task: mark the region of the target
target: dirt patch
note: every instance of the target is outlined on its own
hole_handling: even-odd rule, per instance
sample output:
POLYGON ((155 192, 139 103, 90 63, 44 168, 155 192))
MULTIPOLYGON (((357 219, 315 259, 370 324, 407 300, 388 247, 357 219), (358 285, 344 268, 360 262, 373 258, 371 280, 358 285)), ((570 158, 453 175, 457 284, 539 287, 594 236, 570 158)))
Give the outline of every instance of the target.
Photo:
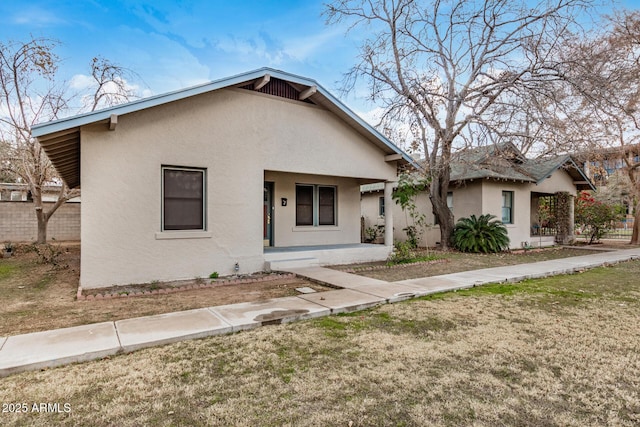
MULTIPOLYGON (((447 274, 486 268, 506 266, 550 260, 576 256, 588 255, 592 252, 576 247, 556 247, 554 248, 507 252, 495 254, 470 254, 451 251, 429 250, 418 250, 416 255, 434 257, 436 260, 423 263, 405 264, 390 267, 386 267, 386 262, 368 263, 353 265, 347 265, 332 267, 343 271, 350 270, 360 275, 390 282, 447 274)), ((625 248, 632 248, 628 244, 625 248)))
MULTIPOLYGON (((59 266, 55 269, 49 264, 39 264, 37 254, 22 246, 16 248, 16 255, 7 259, 0 259, 0 336, 13 335, 98 322, 109 321, 235 303, 259 301, 288 296, 300 295, 294 288, 309 287, 319 292, 331 289, 298 277, 289 277, 249 283, 236 283, 206 288, 185 290, 177 293, 140 295, 134 298, 123 298, 76 301, 79 279, 79 266, 80 246, 76 244, 60 245, 59 266)), ((164 286, 158 283, 131 287, 130 291, 137 292, 149 286, 164 286)))

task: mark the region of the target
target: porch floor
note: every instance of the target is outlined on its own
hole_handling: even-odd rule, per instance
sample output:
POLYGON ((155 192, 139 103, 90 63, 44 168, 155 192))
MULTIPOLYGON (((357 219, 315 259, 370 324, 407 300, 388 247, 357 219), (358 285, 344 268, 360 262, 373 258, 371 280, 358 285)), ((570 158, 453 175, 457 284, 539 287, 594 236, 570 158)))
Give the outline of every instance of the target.
POLYGON ((374 249, 382 247, 385 245, 361 243, 355 243, 351 244, 341 244, 319 245, 297 246, 273 247, 264 247, 264 254, 275 253, 298 252, 325 250, 356 249, 368 249, 366 248, 374 249))
POLYGON ((392 247, 383 245, 373 244, 354 243, 352 244, 340 244, 318 245, 275 247, 265 247, 263 252, 267 270, 277 270, 288 268, 345 264, 385 260, 391 252, 392 247))

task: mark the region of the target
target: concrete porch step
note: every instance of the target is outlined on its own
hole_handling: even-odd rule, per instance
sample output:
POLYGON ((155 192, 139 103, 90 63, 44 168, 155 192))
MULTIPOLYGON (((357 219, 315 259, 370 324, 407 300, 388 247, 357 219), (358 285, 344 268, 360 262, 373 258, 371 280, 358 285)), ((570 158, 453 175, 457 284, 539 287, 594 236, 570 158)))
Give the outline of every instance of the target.
POLYGON ((302 258, 297 258, 274 260, 269 261, 265 262, 267 270, 274 271, 280 271, 286 269, 296 268, 317 267, 320 265, 318 258, 310 257, 306 257, 302 258))

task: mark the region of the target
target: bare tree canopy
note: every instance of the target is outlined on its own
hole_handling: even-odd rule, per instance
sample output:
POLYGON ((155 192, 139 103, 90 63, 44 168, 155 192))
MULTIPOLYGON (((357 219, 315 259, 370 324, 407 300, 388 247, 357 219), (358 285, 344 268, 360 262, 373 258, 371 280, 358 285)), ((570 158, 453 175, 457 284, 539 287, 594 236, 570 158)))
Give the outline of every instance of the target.
MULTIPOLYGON (((69 89, 57 81, 57 70, 60 60, 54 51, 59 42, 46 38, 33 38, 26 42, 14 42, 0 43, 0 154, 1 176, 7 176, 13 179, 18 178, 27 184, 33 198, 38 224, 38 243, 45 243, 48 220, 63 203, 80 194, 80 189, 69 189, 63 181, 57 178, 55 171, 37 140, 31 136, 31 128, 34 124, 59 118, 69 107, 69 89), (42 199, 42 190, 45 185, 53 182, 62 182, 62 187, 56 202, 46 211, 42 199)), ((95 83, 91 88, 91 95, 84 95, 93 101, 89 105, 90 110, 129 100, 134 94, 126 84, 127 70, 101 58, 94 58, 91 63, 91 72, 95 83)))
POLYGON ((640 11, 623 11, 609 18, 608 24, 588 37, 571 39, 564 47, 565 76, 569 86, 568 92, 574 100, 575 111, 567 122, 573 124, 575 129, 572 133, 585 135, 580 148, 592 160, 606 157, 616 159, 621 164, 620 172, 626 174, 627 191, 631 193, 631 201, 635 208, 635 219, 631 243, 639 244, 640 220, 640 160, 638 156, 640 149, 640 57, 640 11))
POLYGON ((589 0, 544 0, 538 1, 496 0, 476 1, 454 0, 340 0, 327 5, 328 23, 347 21, 352 27, 366 30, 370 35, 362 43, 358 60, 346 79, 347 89, 362 77, 370 85, 370 99, 385 106, 384 122, 409 125, 411 143, 425 154, 427 172, 430 183, 429 195, 441 232, 441 246, 448 247, 453 225, 453 216, 446 202, 450 176, 450 162, 453 151, 499 138, 514 126, 499 110, 505 106, 521 107, 525 92, 551 90, 547 83, 562 79, 554 52, 563 38, 580 31, 574 17, 583 15, 593 3, 589 0))

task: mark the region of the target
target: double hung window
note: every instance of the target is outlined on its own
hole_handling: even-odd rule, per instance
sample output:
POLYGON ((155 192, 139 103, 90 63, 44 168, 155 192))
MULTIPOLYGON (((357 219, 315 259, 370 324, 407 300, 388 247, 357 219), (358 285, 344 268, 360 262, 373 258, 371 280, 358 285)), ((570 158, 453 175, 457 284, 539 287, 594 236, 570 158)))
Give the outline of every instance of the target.
POLYGON ((296 226, 313 226, 336 225, 336 204, 337 200, 336 193, 336 187, 332 186, 301 184, 296 184, 296 226))
POLYGON ((514 202, 513 197, 514 191, 502 191, 502 222, 505 224, 513 224, 513 208, 514 202))

